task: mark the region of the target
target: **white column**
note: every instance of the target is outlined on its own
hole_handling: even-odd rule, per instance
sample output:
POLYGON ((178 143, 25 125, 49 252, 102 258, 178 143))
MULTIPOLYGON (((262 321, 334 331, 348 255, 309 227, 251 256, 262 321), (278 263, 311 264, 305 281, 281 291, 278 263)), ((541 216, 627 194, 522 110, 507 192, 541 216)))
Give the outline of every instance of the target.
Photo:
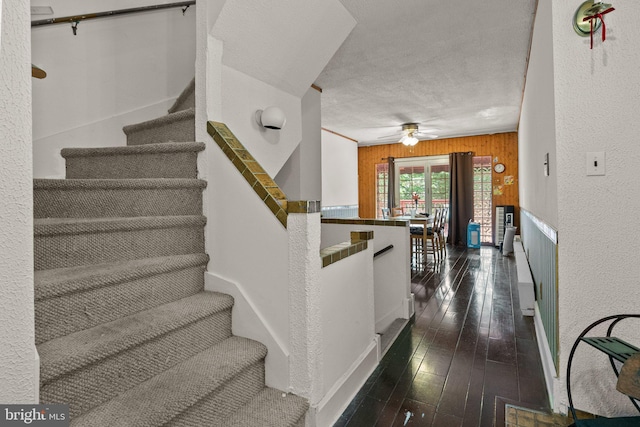
MULTIPOLYGON (((319 212, 311 213, 293 213, 288 214, 289 250, 290 263, 289 268, 290 346, 290 358, 291 388, 292 392, 307 398, 312 406, 318 403, 322 397, 323 388, 322 379, 322 347, 323 335, 320 303, 321 299, 320 279, 321 261, 319 254, 321 229, 319 212)), ((319 211, 319 202, 309 202, 316 204, 319 211)))
POLYGON ((18 403, 35 403, 38 399, 38 375, 39 371, 34 334, 33 250, 32 137, 31 74, 30 65, 31 61, 30 4, 28 0, 3 0, 1 4, 0 87, 0 133, 2 137, 0 144, 0 204, 0 275, 2 279, 0 289, 0 402, 5 404, 18 403))

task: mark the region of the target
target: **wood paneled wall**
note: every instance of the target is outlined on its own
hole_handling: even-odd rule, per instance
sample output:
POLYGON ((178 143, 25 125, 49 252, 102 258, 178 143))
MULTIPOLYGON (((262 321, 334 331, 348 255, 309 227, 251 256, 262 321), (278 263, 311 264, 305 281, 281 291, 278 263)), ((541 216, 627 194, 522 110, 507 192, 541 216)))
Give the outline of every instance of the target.
POLYGON ((519 220, 518 177, 518 145, 517 132, 510 133, 421 141, 413 147, 407 147, 400 143, 360 147, 358 151, 359 195, 359 218, 375 218, 375 199, 376 195, 375 178, 375 165, 386 162, 388 157, 400 158, 445 155, 454 152, 474 152, 476 156, 491 156, 493 164, 497 162, 505 164, 505 170, 502 174, 492 173, 493 186, 502 186, 502 195, 493 195, 493 206, 502 205, 514 205, 516 226, 519 220), (513 176, 513 185, 504 185, 504 176, 513 176))

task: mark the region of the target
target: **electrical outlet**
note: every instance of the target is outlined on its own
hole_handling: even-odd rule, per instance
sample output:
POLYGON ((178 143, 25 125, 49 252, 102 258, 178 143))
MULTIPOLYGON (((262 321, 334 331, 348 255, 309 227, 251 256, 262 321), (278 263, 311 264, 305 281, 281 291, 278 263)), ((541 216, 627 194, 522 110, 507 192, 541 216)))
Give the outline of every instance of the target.
POLYGON ((605 152, 586 152, 586 172, 587 176, 594 176, 601 175, 599 176, 605 175, 605 152))
POLYGON ((30 7, 31 13, 31 15, 53 15, 53 11, 52 7, 48 6, 32 6, 30 7))

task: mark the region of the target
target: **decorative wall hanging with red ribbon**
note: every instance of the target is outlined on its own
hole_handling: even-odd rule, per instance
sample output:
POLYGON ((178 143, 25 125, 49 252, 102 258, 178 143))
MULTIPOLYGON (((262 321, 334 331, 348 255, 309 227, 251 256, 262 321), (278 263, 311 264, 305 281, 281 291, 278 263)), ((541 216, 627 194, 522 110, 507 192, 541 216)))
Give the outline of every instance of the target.
POLYGON ((609 13, 615 10, 611 4, 604 3, 600 1, 588 0, 581 4, 574 16, 574 29, 580 36, 590 36, 590 48, 593 49, 593 35, 602 26, 602 41, 606 41, 606 26, 604 20, 604 15, 609 13))

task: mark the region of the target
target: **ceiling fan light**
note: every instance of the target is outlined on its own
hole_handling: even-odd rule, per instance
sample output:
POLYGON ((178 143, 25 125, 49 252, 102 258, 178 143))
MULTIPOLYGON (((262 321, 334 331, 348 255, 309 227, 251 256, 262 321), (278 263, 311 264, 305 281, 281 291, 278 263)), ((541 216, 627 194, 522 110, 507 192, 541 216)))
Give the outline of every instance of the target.
POLYGON ((404 137, 401 140, 402 143, 407 146, 414 146, 417 144, 419 140, 413 136, 412 135, 408 135, 404 137))

